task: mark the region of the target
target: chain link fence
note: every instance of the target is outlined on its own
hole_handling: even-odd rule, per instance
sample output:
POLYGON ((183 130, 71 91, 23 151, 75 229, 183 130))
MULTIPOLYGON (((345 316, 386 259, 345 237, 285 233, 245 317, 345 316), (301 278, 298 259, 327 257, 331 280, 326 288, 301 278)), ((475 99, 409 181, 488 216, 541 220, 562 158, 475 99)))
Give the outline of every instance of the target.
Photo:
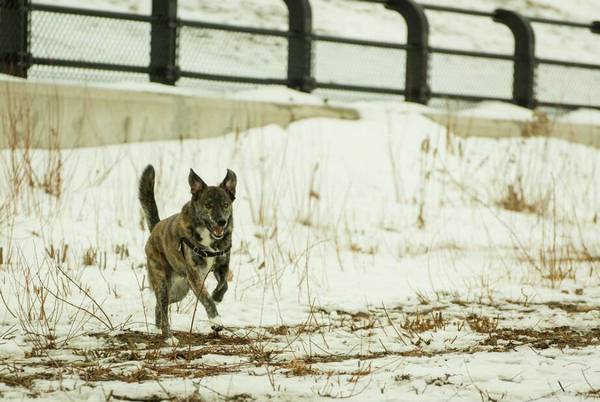
POLYGON ((502 100, 528 107, 545 106, 565 108, 588 107, 600 109, 600 65, 542 58, 537 52, 533 28, 550 36, 554 29, 568 28, 574 32, 594 35, 600 31, 600 22, 587 24, 525 17, 508 10, 485 12, 429 5, 420 5, 411 0, 369 0, 377 6, 386 7, 406 24, 406 42, 394 41, 390 42, 322 35, 313 32, 309 0, 283 0, 289 12, 288 30, 181 19, 177 17, 177 0, 166 0, 150 16, 38 4, 29 0, 0 0, 0 72, 37 79, 69 80, 86 82, 151 81, 173 85, 201 87, 217 91, 243 89, 266 84, 280 85, 341 99, 401 97, 409 101, 427 103, 431 99, 486 100, 502 100), (492 30, 506 37, 497 53, 476 51, 469 44, 459 41, 450 49, 429 42, 428 19, 448 18, 449 14, 456 16, 456 21, 468 21, 474 30, 492 30))
POLYGON ((331 42, 316 40, 314 50, 315 60, 314 73, 316 81, 343 85, 347 84, 368 87, 395 89, 399 91, 404 90, 404 76, 406 56, 406 50, 400 49, 331 42))
POLYGON ((571 103, 571 102, 583 105, 600 105, 600 69, 595 69, 559 66, 545 64, 541 63, 537 68, 536 87, 536 95, 539 102, 554 104, 571 103))
MULTIPOLYGON (((111 64, 116 62, 144 69, 150 63, 150 25, 142 21, 132 21, 103 17, 62 13, 58 12, 33 10, 30 14, 30 52, 32 59, 42 61, 59 59, 85 63, 111 64)), ((147 74, 115 71, 103 69, 69 67, 58 65, 45 65, 41 63, 32 65, 28 72, 28 77, 35 78, 90 82, 125 81, 149 81, 147 74)))
POLYGON ((513 61, 488 59, 476 57, 432 53, 431 58, 431 89, 434 94, 456 94, 460 96, 491 97, 510 101, 512 96, 513 80, 513 61))
POLYGON ((286 38, 245 33, 183 26, 179 32, 179 65, 182 70, 199 73, 230 76, 247 76, 267 79, 272 78, 285 80, 287 73, 287 42, 286 38))

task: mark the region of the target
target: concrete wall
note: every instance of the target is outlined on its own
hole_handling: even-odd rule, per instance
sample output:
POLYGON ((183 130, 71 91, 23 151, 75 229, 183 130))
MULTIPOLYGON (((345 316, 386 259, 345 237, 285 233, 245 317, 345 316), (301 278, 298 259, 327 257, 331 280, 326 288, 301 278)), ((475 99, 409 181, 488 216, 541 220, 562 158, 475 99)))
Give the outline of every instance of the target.
POLYGON ((315 117, 326 117, 346 119, 359 119, 358 112, 353 109, 319 106, 295 105, 248 101, 219 99, 177 94, 80 86, 33 83, 22 80, 0 82, 0 148, 5 148, 14 143, 21 147, 26 141, 34 148, 46 148, 57 146, 64 148, 96 146, 131 142, 212 137, 236 131, 273 124, 284 126, 301 119, 315 117))
MULTIPOLYGON (((33 83, 23 80, 0 81, 0 149, 27 143, 33 148, 46 148, 57 147, 66 148, 95 146, 133 142, 214 137, 236 131, 273 124, 284 126, 301 119, 316 117, 325 117, 347 119, 359 119, 359 114, 355 109, 319 106, 284 104, 268 102, 233 100, 168 93, 83 86, 33 83)), ((473 136, 492 137, 549 136, 600 148, 600 126, 568 123, 541 119, 525 121, 457 115, 441 111, 426 113, 428 117, 460 136, 466 137, 473 136)))
POLYGON ((512 137, 543 136, 563 139, 571 142, 600 148, 600 126, 591 124, 572 123, 562 122, 546 118, 543 114, 537 116, 528 121, 456 115, 442 112, 425 113, 430 118, 442 126, 446 127, 456 135, 463 137, 470 137, 474 136, 495 138, 512 137))

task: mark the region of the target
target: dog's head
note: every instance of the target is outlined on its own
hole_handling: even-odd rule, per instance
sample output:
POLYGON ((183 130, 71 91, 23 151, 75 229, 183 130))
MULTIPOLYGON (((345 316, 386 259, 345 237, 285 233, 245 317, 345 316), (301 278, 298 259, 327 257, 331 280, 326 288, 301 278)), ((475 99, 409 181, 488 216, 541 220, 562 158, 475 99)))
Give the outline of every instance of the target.
POLYGON ((232 211, 232 203, 235 198, 235 191, 237 180, 235 173, 228 169, 225 177, 221 183, 217 186, 207 186, 205 182, 191 169, 188 179, 192 196, 191 204, 194 218, 202 222, 209 231, 212 237, 216 239, 221 239, 225 234, 227 228, 231 221, 232 211))

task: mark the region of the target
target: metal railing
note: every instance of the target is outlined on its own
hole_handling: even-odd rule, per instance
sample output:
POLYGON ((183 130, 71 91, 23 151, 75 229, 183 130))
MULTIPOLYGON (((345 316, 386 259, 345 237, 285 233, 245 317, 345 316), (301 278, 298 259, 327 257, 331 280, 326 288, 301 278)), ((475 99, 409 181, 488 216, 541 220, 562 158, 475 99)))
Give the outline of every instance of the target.
MULTIPOLYGON (((288 13, 288 30, 281 30, 177 18, 177 0, 152 0, 152 15, 143 15, 75 8, 33 3, 28 0, 0 0, 0 73, 26 77, 31 68, 37 66, 108 71, 146 75, 150 81, 174 86, 181 78, 238 83, 283 85, 305 92, 311 92, 318 89, 400 95, 408 101, 426 104, 433 98, 446 98, 470 101, 491 100, 507 101, 529 108, 541 106, 571 109, 581 107, 600 108, 600 104, 583 104, 575 102, 552 102, 536 99, 536 72, 539 66, 555 66, 600 72, 600 64, 535 57, 535 35, 531 23, 557 25, 600 34, 600 21, 586 23, 540 18, 526 17, 514 11, 502 9, 487 12, 433 5, 421 5, 412 0, 348 0, 376 3, 400 15, 406 23, 407 35, 405 43, 377 41, 358 38, 345 38, 314 33, 312 27, 312 13, 309 0, 284 0, 288 13), (32 21, 38 14, 90 18, 134 24, 142 42, 149 50, 149 57, 131 62, 59 55, 48 51, 36 52, 35 47, 40 38, 32 28, 32 21), (181 32, 185 29, 209 34, 197 36, 200 41, 212 32, 258 37, 262 40, 285 41, 287 60, 278 60, 288 68, 283 75, 275 76, 246 73, 227 73, 195 67, 188 63, 182 69, 179 56, 182 45, 181 32), (332 79, 319 80, 315 76, 314 61, 326 55, 315 51, 314 47, 324 45, 355 46, 365 49, 398 52, 398 66, 403 66, 403 78, 392 86, 368 81, 359 83, 332 79), (474 94, 431 90, 430 66, 431 56, 442 55, 507 62, 512 63, 512 81, 511 96, 503 96, 496 93, 474 94), (487 19, 506 26, 514 37, 514 52, 510 54, 445 48, 429 45, 429 12, 453 13, 487 19)), ((201 47, 197 52, 199 57, 203 56, 201 47)), ((340 61, 339 69, 346 68, 340 61)))

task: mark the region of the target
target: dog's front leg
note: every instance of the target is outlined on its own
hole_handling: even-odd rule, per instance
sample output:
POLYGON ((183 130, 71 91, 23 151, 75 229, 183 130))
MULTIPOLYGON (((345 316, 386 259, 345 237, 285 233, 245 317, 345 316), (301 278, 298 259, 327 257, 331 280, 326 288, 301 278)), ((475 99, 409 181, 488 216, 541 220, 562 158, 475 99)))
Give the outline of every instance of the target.
POLYGON ((208 274, 207 270, 192 268, 187 270, 187 279, 194 293, 203 306, 211 323, 212 330, 219 331, 223 329, 223 328, 215 303, 206 289, 204 283, 208 274))
POLYGON ((227 277, 229 269, 229 254, 218 259, 213 271, 214 275, 218 282, 215 288, 212 293, 212 299, 216 302, 220 303, 223 299, 224 295, 228 289, 227 277))

